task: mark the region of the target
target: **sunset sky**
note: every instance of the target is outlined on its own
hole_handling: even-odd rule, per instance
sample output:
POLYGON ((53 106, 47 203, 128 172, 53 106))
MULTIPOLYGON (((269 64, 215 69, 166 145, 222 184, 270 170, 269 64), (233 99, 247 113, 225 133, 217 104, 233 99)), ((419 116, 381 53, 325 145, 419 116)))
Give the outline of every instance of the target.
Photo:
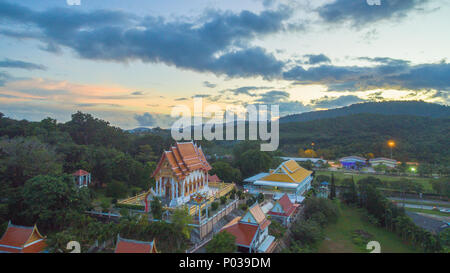
POLYGON ((63 123, 77 110, 95 115, 125 129, 139 127, 168 126, 172 120, 169 116, 172 106, 179 104, 191 105, 193 96, 203 97, 205 103, 246 105, 251 104, 278 104, 282 115, 344 106, 363 101, 400 100, 418 99, 448 105, 450 85, 450 0, 381 0, 381 6, 368 5, 365 0, 300 0, 293 1, 255 0, 81 0, 81 5, 68 5, 66 0, 0 0, 0 112, 11 118, 38 121, 49 116, 63 123))

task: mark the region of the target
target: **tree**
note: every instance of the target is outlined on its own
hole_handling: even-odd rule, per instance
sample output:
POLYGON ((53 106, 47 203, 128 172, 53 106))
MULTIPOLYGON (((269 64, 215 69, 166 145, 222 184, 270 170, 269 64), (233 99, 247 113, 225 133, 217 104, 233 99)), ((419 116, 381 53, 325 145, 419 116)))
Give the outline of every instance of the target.
POLYGON ((62 173, 62 166, 60 162, 60 157, 51 146, 41 142, 36 138, 26 138, 18 137, 11 139, 4 139, 0 141, 0 166, 4 167, 3 174, 6 179, 12 181, 15 187, 21 186, 29 179, 37 175, 56 175, 62 173))
POLYGON ((249 176, 262 171, 267 171, 270 167, 272 162, 272 158, 265 152, 257 150, 248 150, 240 156, 240 160, 238 163, 241 169, 241 173, 245 176, 249 176))
POLYGON ((230 233, 226 231, 222 231, 215 235, 214 236, 212 240, 210 241, 206 247, 206 251, 209 253, 232 253, 236 252, 237 248, 235 242, 235 236, 230 233))
POLYGON ((336 188, 334 179, 334 175, 332 172, 331 178, 330 193, 329 199, 330 197, 330 199, 334 199, 336 196, 336 188))
POLYGON ((180 231, 185 237, 185 238, 189 239, 192 228, 193 227, 189 225, 192 223, 192 216, 190 215, 187 207, 183 207, 185 208, 176 208, 172 216, 172 221, 176 229, 180 231))
POLYGON ((212 164, 212 169, 209 173, 213 175, 216 174, 223 181, 230 182, 234 182, 241 181, 242 179, 241 174, 239 169, 235 168, 232 167, 228 162, 222 161, 218 161, 212 164))
POLYGON ((118 198, 122 198, 126 196, 127 194, 127 188, 125 184, 119 181, 115 180, 114 180, 108 184, 107 183, 106 194, 109 197, 118 198))
POLYGON ((154 196, 153 199, 150 204, 151 208, 152 215, 154 219, 162 219, 162 204, 160 200, 157 196, 154 196))
POLYGON ((23 213, 29 225, 36 223, 43 229, 52 230, 60 229, 66 225, 69 220, 69 216, 73 213, 83 213, 90 207, 89 189, 85 188, 78 189, 75 185, 72 176, 68 175, 51 176, 49 175, 40 175, 31 179, 26 182, 22 193, 24 205, 24 209, 23 213))

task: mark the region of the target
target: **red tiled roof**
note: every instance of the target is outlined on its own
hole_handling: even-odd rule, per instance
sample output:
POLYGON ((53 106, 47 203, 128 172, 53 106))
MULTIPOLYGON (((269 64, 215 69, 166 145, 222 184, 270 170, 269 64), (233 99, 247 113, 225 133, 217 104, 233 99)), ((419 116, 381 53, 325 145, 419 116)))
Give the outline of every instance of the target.
POLYGON ((171 147, 169 151, 165 151, 162 156, 158 164, 156 169, 152 175, 153 178, 159 171, 163 163, 166 159, 177 177, 181 179, 187 176, 190 172, 201 169, 201 170, 208 171, 212 168, 206 160, 205 156, 203 153, 202 149, 192 142, 188 142, 178 143, 177 141, 176 146, 171 147))
POLYGON ((15 247, 22 247, 28 240, 32 234, 33 232, 33 227, 22 227, 10 225, 7 229, 0 241, 0 245, 5 245, 15 247))
POLYGON ((215 174, 216 175, 210 175, 208 178, 208 182, 222 182, 219 177, 215 174))
POLYGON ((292 214, 295 210, 296 207, 294 205, 290 200, 287 194, 285 194, 279 199, 278 203, 279 202, 283 209, 285 214, 288 216, 292 214))
POLYGON ((14 225, 10 222, 7 229, 4 234, 0 240, 0 252, 7 252, 18 253, 22 252, 27 253, 38 253, 43 251, 46 247, 45 238, 38 232, 36 226, 32 227, 18 226, 14 225), (35 233, 37 239, 31 241, 33 233, 35 233), (27 243, 28 247, 24 247, 27 243))
POLYGON ((154 245, 154 241, 150 242, 131 240, 120 238, 118 235, 118 239, 115 251, 115 253, 154 253, 156 252, 156 248, 154 245))
POLYGON ((240 222, 235 222, 237 223, 227 226, 225 226, 222 230, 230 233, 236 237, 235 242, 240 245, 246 246, 250 246, 252 241, 255 236, 258 229, 257 225, 248 224, 240 222))
POLYGON ((90 173, 84 170, 80 169, 81 170, 78 170, 71 175, 76 176, 84 176, 89 174, 90 173))

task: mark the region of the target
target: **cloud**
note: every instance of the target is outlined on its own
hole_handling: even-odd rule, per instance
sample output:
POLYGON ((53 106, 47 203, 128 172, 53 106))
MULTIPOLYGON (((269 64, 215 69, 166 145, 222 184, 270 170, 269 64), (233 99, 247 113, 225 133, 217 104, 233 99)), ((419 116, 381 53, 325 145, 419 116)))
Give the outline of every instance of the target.
POLYGON ((321 98, 309 101, 316 108, 333 108, 347 106, 352 104, 362 102, 366 100, 353 95, 348 95, 344 96, 334 97, 325 96, 321 98))
POLYGON ((323 65, 316 67, 312 67, 307 70, 300 66, 295 67, 283 73, 284 79, 295 81, 296 84, 317 84, 327 86, 329 90, 342 91, 352 91, 382 89, 412 90, 431 89, 450 91, 450 64, 441 62, 442 63, 411 65, 408 61, 389 59, 384 59, 383 64, 372 66, 341 66, 323 65))
POLYGON ((52 52, 61 47, 71 48, 82 58, 98 60, 125 62, 140 60, 146 63, 162 63, 200 72, 211 72, 218 75, 226 75, 230 77, 250 77, 259 76, 270 78, 280 75, 284 63, 276 59, 273 54, 260 47, 250 45, 251 40, 257 37, 285 30, 284 22, 291 17, 292 12, 287 6, 280 6, 275 10, 264 10, 258 14, 244 10, 239 13, 215 11, 207 11, 200 19, 193 21, 168 21, 163 18, 150 16, 143 18, 122 12, 103 10, 84 12, 70 8, 61 8, 36 11, 17 4, 9 3, 0 0, 0 17, 5 21, 15 22, 2 30, 3 35, 17 33, 17 27, 30 26, 34 31, 28 38, 37 39, 48 45, 52 52))
POLYGON ((203 84, 203 86, 210 88, 214 88, 218 85, 217 84, 211 83, 208 81, 204 81, 203 84))
POLYGON ((12 76, 8 73, 0 71, 0 87, 5 85, 5 83, 12 79, 12 76))
POLYGON ((261 86, 263 87, 251 86, 244 86, 242 87, 237 88, 233 89, 229 89, 225 91, 230 92, 234 94, 235 95, 245 95, 253 97, 257 96, 257 94, 251 91, 253 91, 265 89, 270 89, 273 87, 267 87, 261 86))
POLYGON ((212 96, 208 94, 194 94, 196 95, 192 96, 192 98, 207 98, 212 96))
POLYGON ((139 126, 150 127, 160 127, 167 128, 171 126, 176 119, 177 118, 173 118, 169 115, 165 114, 152 113, 146 112, 142 114, 141 115, 137 114, 134 115, 134 119, 138 122, 139 126))
POLYGON ((145 93, 141 91, 134 91, 136 92, 132 92, 131 95, 140 96, 144 95, 145 93))
POLYGON ((270 104, 276 104, 287 100, 290 96, 291 95, 287 92, 285 91, 274 90, 264 93, 260 94, 259 96, 261 96, 255 101, 259 103, 270 104))
POLYGON ((11 68, 19 68, 29 70, 46 70, 47 68, 43 65, 36 64, 28 62, 17 60, 7 59, 7 58, 1 61, 0 62, 0 67, 11 68))
POLYGON ((353 27, 360 27, 384 20, 401 19, 406 17, 410 12, 422 9, 425 3, 429 2, 429 0, 382 0, 380 5, 369 5, 366 0, 336 0, 334 2, 320 6, 317 10, 318 14, 325 22, 334 24, 337 23, 349 22, 353 27))
POLYGON ((185 101, 189 99, 187 98, 181 97, 183 98, 179 98, 173 99, 176 101, 185 101))
POLYGON ((81 103, 76 105, 78 107, 96 107, 100 106, 115 107, 123 107, 120 105, 116 104, 100 103, 81 103))
POLYGON ((326 55, 322 54, 315 55, 313 54, 304 55, 307 59, 307 61, 305 61, 305 64, 316 65, 314 64, 327 63, 331 63, 331 61, 326 55))

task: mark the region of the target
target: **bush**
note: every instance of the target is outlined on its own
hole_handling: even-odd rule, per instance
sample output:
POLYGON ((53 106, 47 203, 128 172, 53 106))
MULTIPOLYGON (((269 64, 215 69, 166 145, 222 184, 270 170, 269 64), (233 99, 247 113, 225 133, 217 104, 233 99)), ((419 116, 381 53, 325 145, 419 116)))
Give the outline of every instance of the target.
POLYGON ((211 205, 211 209, 212 211, 216 211, 218 209, 219 205, 219 203, 215 202, 214 201, 211 205))
POLYGON ((240 206, 239 204, 239 209, 245 211, 248 209, 248 205, 246 204, 241 204, 240 206))
POLYGON ((221 198, 220 196, 220 202, 222 205, 226 203, 227 197, 226 196, 222 196, 221 198))
POLYGON ((259 193, 257 197, 257 199, 258 203, 262 203, 264 200, 265 199, 264 194, 260 193, 259 193))
POLYGON ((139 205, 126 204, 116 203, 115 206, 117 208, 121 208, 137 210, 145 210, 145 206, 139 205))

